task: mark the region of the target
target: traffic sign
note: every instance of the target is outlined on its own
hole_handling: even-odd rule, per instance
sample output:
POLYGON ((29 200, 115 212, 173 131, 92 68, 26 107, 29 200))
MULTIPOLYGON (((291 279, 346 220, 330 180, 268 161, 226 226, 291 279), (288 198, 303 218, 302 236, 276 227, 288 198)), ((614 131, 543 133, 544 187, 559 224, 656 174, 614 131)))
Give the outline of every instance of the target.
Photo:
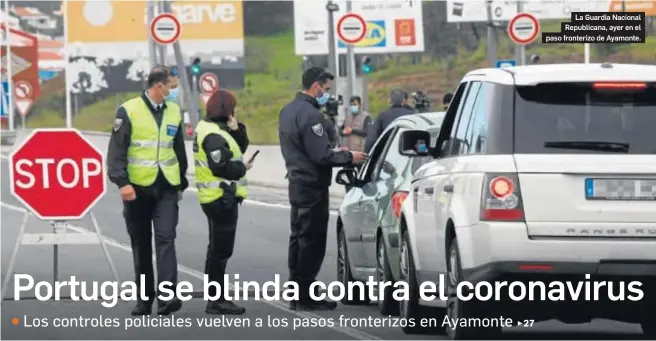
POLYGON ((76 129, 36 129, 11 153, 9 173, 11 193, 41 220, 76 220, 84 217, 106 192, 104 155, 97 149, 76 129))
POLYGON ((496 68, 511 67, 516 66, 517 64, 515 60, 497 60, 496 63, 496 68))
POLYGON ((201 93, 200 96, 204 104, 206 105, 208 101, 212 94, 210 93, 201 93))
POLYGON ((175 43, 178 39, 180 35, 181 31, 181 27, 180 23, 177 18, 173 15, 169 13, 164 13, 157 16, 151 21, 150 28, 151 36, 157 43, 165 45, 171 44, 175 43))
POLYGON ((346 44, 355 44, 362 40, 365 36, 367 30, 366 23, 363 18, 359 15, 354 13, 347 13, 339 19, 337 26, 337 32, 340 39, 346 44))
POLYGON ((508 33, 511 40, 517 44, 525 45, 533 42, 538 36, 540 29, 540 25, 538 19, 534 15, 527 13, 519 13, 511 20, 508 26, 508 33))
POLYGON ((211 93, 217 90, 219 85, 219 81, 217 76, 215 74, 211 73, 205 73, 199 78, 200 88, 204 93, 211 93))
POLYGON ((33 97, 33 88, 31 84, 25 81, 17 81, 14 87, 14 92, 15 104, 20 113, 24 118, 28 113, 34 102, 33 97))

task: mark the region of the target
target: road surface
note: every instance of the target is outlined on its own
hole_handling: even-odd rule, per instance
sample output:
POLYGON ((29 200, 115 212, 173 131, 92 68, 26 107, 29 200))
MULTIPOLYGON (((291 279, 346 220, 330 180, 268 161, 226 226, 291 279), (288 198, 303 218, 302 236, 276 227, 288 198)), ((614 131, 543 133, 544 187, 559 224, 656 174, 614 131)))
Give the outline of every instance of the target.
MULTIPOLYGON (((219 317, 206 318, 203 299, 195 298, 185 303, 181 311, 174 315, 175 320, 160 320, 154 314, 149 320, 143 321, 129 317, 132 302, 119 302, 112 308, 104 308, 99 301, 91 302, 64 300, 43 302, 33 299, 13 301, 13 282, 9 287, 8 298, 2 304, 2 339, 273 339, 444 339, 443 335, 405 335, 398 327, 375 327, 361 321, 355 326, 340 326, 340 316, 352 318, 385 318, 377 312, 375 305, 361 306, 340 306, 333 312, 299 313, 289 311, 285 302, 240 301, 248 310, 242 317, 228 317, 232 327, 219 317), (303 326, 293 329, 291 324, 311 322, 326 323, 331 319, 336 324, 331 327, 315 327, 303 326), (89 323, 92 327, 52 327, 56 323, 89 323), (159 327, 142 326, 126 328, 128 322, 133 324, 146 323, 160 323, 159 327), (285 320, 290 324, 287 328, 268 324, 285 320), (197 320, 216 324, 211 327, 197 327, 197 320), (80 316, 94 319, 79 321, 80 316), (238 318, 243 326, 235 326, 238 318), (259 318, 263 326, 255 326, 259 318), (169 326, 176 323, 183 324, 176 327, 169 326), (95 324, 103 320, 101 327, 95 324)), ((241 208, 235 251, 227 271, 240 274, 240 280, 270 281, 279 273, 283 282, 287 277, 286 266, 289 212, 284 192, 252 187, 253 198, 267 202, 246 202, 241 208)), ((197 290, 202 287, 202 272, 207 242, 207 223, 197 201, 196 192, 189 190, 180 204, 180 220, 177 237, 177 249, 181 281, 189 281, 197 290)), ((529 329, 514 329, 506 331, 506 337, 514 339, 631 339, 641 338, 639 326, 608 321, 596 321, 585 325, 566 325, 555 322, 538 323, 529 329)), ((121 280, 133 280, 130 249, 121 211, 118 190, 111 184, 107 193, 93 210, 107 241, 110 254, 116 266, 121 280)), ((65 246, 60 246, 59 267, 59 279, 63 280, 75 275, 78 280, 93 281, 109 281, 113 279, 99 246, 65 246)), ((7 158, 3 156, 1 162, 2 234, 1 238, 2 276, 4 280, 10 256, 23 216, 20 203, 10 195, 7 158)), ((51 281, 53 274, 53 258, 52 247, 24 246, 19 253, 15 273, 32 275, 35 281, 51 281)), ((322 272, 318 279, 328 282, 335 280, 336 250, 334 229, 336 216, 332 214, 330 224, 328 249, 322 272)), ((48 231, 49 225, 32 217, 28 222, 28 232, 48 231)), ((79 232, 93 227, 89 221, 78 221, 70 230, 79 232)))

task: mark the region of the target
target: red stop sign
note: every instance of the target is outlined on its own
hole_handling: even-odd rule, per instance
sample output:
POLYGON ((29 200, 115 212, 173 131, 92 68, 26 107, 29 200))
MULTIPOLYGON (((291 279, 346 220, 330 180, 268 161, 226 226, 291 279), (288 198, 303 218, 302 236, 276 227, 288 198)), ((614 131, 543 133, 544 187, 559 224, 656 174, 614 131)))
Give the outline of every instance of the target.
POLYGON ((74 220, 81 219, 104 194, 106 189, 104 159, 103 154, 94 147, 81 133, 73 129, 36 129, 23 143, 16 148, 10 156, 10 175, 11 193, 38 217, 43 220, 74 220))

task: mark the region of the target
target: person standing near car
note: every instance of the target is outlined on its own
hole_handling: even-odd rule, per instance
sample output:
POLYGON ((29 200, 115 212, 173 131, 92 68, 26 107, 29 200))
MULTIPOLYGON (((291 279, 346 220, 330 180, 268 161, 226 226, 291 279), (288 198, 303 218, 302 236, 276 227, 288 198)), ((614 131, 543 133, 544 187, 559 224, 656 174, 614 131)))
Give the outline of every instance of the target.
POLYGON ((362 109, 361 100, 360 96, 353 96, 350 100, 350 111, 346 116, 345 120, 340 130, 340 134, 342 137, 342 145, 352 151, 364 151, 366 135, 371 125, 371 119, 370 114, 362 109))
POLYGON ((299 300, 290 303, 290 310, 331 310, 336 308, 337 303, 329 301, 313 301, 310 296, 310 286, 315 280, 321 268, 326 249, 329 215, 329 187, 332 181, 332 168, 352 164, 358 164, 366 160, 366 154, 362 152, 333 149, 324 128, 325 121, 320 109, 328 100, 334 76, 323 68, 313 67, 304 72, 302 76, 303 91, 298 93, 292 101, 281 109, 279 116, 279 139, 288 174, 289 185, 289 199, 291 207, 290 223, 291 229, 288 252, 289 280, 297 283, 299 287, 299 300))
POLYGON ((413 110, 409 109, 407 105, 408 93, 400 89, 393 89, 390 94, 390 108, 379 115, 375 120, 366 138, 365 151, 369 152, 377 140, 389 125, 397 118, 405 115, 414 114, 413 110))
MULTIPOLYGON (((178 266, 175 247, 176 229, 178 222, 178 203, 189 184, 186 177, 187 161, 182 126, 182 118, 179 106, 173 101, 177 93, 178 79, 176 71, 163 66, 158 66, 152 69, 147 79, 148 88, 139 96, 129 100, 121 105, 116 114, 107 154, 108 175, 111 182, 118 186, 123 204, 123 213, 131 244, 136 283, 141 283, 140 276, 145 276, 145 288, 139 288, 139 292, 145 292, 148 299, 144 301, 140 297, 132 311, 132 315, 150 315, 159 285, 155 287, 153 265, 152 238, 154 233, 158 282, 170 282, 168 289, 174 291, 178 278, 178 266)), ((177 297, 167 301, 159 300, 157 314, 168 315, 181 309, 182 303, 177 297)))

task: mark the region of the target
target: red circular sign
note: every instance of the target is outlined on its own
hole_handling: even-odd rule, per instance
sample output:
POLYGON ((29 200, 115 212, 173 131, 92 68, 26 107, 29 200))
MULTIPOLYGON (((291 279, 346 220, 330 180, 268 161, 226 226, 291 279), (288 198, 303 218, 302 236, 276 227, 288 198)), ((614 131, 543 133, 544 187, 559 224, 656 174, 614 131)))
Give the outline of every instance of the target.
POLYGON ((367 29, 365 20, 361 16, 354 13, 348 13, 340 18, 337 25, 337 31, 339 38, 343 41, 348 44, 354 44, 360 41, 365 37, 367 29), (347 19, 354 19, 358 21, 361 27, 361 31, 357 36, 353 38, 349 38, 344 36, 343 27, 347 19))
POLYGON ((219 83, 218 77, 215 74, 211 73, 206 73, 202 75, 201 74, 199 81, 201 90, 206 93, 210 93, 215 91, 218 89, 219 83))
POLYGON ((88 212, 100 199, 106 191, 106 179, 103 154, 92 145, 81 133, 74 129, 36 129, 10 154, 10 165, 9 172, 11 193, 41 220, 78 220, 85 216, 88 212))
POLYGON ((181 33, 181 27, 180 23, 176 17, 172 14, 168 13, 164 13, 157 16, 151 21, 150 28, 151 36, 157 43, 162 44, 171 44, 175 42, 179 37, 181 33), (168 26, 166 21, 169 21, 168 26))
POLYGON ((14 93, 17 99, 29 99, 31 96, 33 92, 33 88, 31 84, 29 82, 25 81, 18 81, 14 86, 14 93))
POLYGON ((519 13, 509 22, 508 29, 508 34, 512 41, 518 44, 524 45, 532 43, 537 37, 539 33, 540 29, 540 24, 538 19, 534 16, 528 13, 519 13), (526 19, 533 23, 533 31, 526 37, 519 36, 515 31, 516 27, 515 27, 520 19, 526 19))

